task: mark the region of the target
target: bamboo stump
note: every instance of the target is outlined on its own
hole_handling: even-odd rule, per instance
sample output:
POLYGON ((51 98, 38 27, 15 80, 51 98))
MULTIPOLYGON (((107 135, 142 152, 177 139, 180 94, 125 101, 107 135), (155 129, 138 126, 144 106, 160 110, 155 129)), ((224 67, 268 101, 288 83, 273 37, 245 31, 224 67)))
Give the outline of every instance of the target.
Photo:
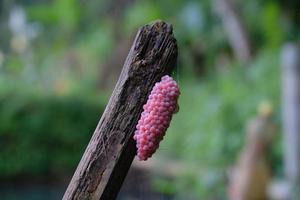
POLYGON ((98 200, 115 199, 120 189, 136 153, 135 141, 133 139, 133 134, 144 105, 151 90, 155 83, 158 82, 163 75, 170 74, 176 65, 177 55, 177 44, 172 32, 172 26, 161 21, 157 21, 152 24, 143 26, 138 32, 128 55, 117 83, 107 106, 86 149, 82 158, 62 199, 67 200, 75 199, 80 200, 98 200))

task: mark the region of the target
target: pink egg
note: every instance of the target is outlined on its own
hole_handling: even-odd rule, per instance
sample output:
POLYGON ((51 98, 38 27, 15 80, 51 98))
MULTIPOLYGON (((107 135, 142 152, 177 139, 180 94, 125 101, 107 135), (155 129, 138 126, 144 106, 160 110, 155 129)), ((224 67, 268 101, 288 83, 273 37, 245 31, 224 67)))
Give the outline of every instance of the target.
POLYGON ((177 84, 170 76, 167 75, 162 77, 161 81, 156 83, 151 92, 148 98, 147 102, 143 107, 143 113, 141 114, 141 118, 138 122, 134 136, 134 140, 136 140, 137 151, 137 155, 140 160, 146 160, 154 154, 159 146, 160 141, 162 140, 169 125, 173 115, 177 107, 177 102, 180 92, 180 90, 177 84))

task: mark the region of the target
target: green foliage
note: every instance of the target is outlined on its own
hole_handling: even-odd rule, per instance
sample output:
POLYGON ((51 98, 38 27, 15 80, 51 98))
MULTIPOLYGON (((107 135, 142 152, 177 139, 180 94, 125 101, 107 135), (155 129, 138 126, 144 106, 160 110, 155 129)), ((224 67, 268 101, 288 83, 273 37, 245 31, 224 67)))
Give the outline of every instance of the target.
MULTIPOLYGON (((5 59, 0 66, 0 178, 9 178, 21 175, 45 175, 73 169, 78 161, 99 118, 107 99, 103 90, 99 99, 99 79, 102 67, 120 43, 134 35, 139 27, 154 20, 159 19, 172 23, 179 48, 179 64, 174 76, 180 83, 182 94, 180 98, 180 112, 175 116, 159 151, 160 156, 183 161, 187 166, 186 173, 171 181, 162 179, 157 180, 155 184, 157 190, 169 194, 175 194, 178 199, 224 199, 226 188, 226 170, 235 162, 237 154, 244 144, 245 126, 247 121, 255 116, 258 104, 266 99, 274 105, 275 119, 280 126, 280 85, 279 52, 284 42, 292 38, 300 41, 299 28, 299 10, 295 3, 272 0, 265 1, 249 0, 236 2, 245 26, 249 32, 250 38, 255 54, 251 64, 247 66, 240 66, 235 59, 220 19, 218 18, 213 1, 205 0, 200 1, 166 0, 121 1, 130 4, 121 8, 114 1, 72 0, 54 0, 34 1, 22 0, 23 5, 27 13, 28 21, 26 25, 34 25, 37 37, 27 38, 28 46, 24 52, 16 53, 9 45, 13 36, 6 24, 10 7, 0 3, 0 9, 4 11, 1 16, 1 50, 5 59), (203 72, 196 75, 195 71, 201 68, 203 72)), ((281 144, 280 136, 270 159, 277 175, 282 173, 281 144)))
POLYGON ((146 23, 148 23, 157 19, 161 19, 163 15, 162 12, 158 6, 148 1, 145 1, 141 3, 138 3, 129 8, 126 13, 126 21, 124 29, 128 32, 130 33, 146 23))
POLYGON ((272 3, 270 3, 265 6, 264 11, 263 20, 263 30, 265 39, 270 47, 279 47, 282 43, 284 40, 286 34, 282 28, 282 20, 280 17, 280 8, 278 4, 272 3))
POLYGON ((27 9, 29 14, 29 18, 32 20, 37 20, 42 23, 46 25, 57 25, 65 30, 72 30, 77 27, 79 22, 80 16, 80 5, 77 0, 56 0, 51 3, 31 6, 27 9))
MULTIPOLYGON (((279 67, 278 52, 270 51, 263 51, 253 64, 246 69, 239 66, 224 72, 215 73, 207 80, 194 82, 186 81, 180 84, 182 93, 179 100, 180 112, 175 115, 166 137, 159 152, 163 156, 170 156, 194 165, 198 166, 198 170, 188 172, 194 175, 180 177, 178 181, 171 183, 173 187, 182 190, 194 188, 199 197, 205 198, 225 195, 226 187, 224 177, 229 167, 235 163, 237 154, 244 143, 244 139, 246 122, 257 115, 257 108, 260 103, 266 100, 270 101, 274 105, 275 119, 279 117, 280 89, 279 82, 280 76, 279 67), (180 187, 177 185, 190 178, 196 184, 180 187)), ((275 159, 271 166, 280 169, 282 163, 275 159)), ((276 156, 280 158, 281 150, 276 147, 280 144, 275 145, 276 156)))
POLYGON ((25 174, 32 175, 56 174, 73 170, 79 161, 84 149, 88 142, 104 107, 98 103, 92 102, 75 96, 65 97, 50 96, 38 97, 32 97, 22 94, 7 93, 6 95, 2 93, 0 97, 0 107, 1 111, 0 116, 0 178, 7 178, 25 174))

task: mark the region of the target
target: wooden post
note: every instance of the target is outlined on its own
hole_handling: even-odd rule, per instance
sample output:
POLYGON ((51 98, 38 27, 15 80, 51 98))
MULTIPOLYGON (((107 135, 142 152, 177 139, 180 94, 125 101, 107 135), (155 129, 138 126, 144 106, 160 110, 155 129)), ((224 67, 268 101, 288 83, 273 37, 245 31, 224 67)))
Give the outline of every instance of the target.
POLYGON ((158 82, 163 75, 170 74, 176 64, 177 56, 177 44, 172 32, 172 26, 160 21, 158 21, 150 25, 143 26, 138 32, 124 65, 115 89, 92 137, 65 193, 63 199, 68 200, 74 199, 83 200, 91 199, 96 200, 110 200, 115 199, 126 176, 136 152, 135 142, 133 138, 135 127, 142 111, 142 108, 155 83, 158 82))
POLYGON ((300 51, 299 47, 295 44, 288 44, 283 48, 282 55, 282 74, 283 84, 282 88, 283 116, 283 124, 285 159, 285 173, 291 188, 291 195, 290 199, 293 200, 298 199, 300 194, 300 51))

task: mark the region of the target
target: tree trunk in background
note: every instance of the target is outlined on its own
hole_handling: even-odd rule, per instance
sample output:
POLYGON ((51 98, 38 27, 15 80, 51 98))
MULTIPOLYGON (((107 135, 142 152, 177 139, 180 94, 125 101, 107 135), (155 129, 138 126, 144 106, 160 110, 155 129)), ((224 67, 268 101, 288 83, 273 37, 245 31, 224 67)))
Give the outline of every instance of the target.
POLYGON ((129 5, 133 4, 135 0, 114 0, 111 4, 109 9, 108 16, 112 20, 113 24, 113 31, 114 35, 112 36, 116 42, 117 45, 111 54, 108 58, 105 63, 101 63, 99 75, 99 81, 98 85, 100 89, 104 90, 109 88, 116 80, 118 76, 121 71, 121 67, 127 55, 127 53, 130 48, 133 38, 124 37, 124 31, 119 30, 125 27, 122 25, 125 12, 129 5))
POLYGON ((267 160, 275 135, 276 126, 272 119, 272 109, 270 105, 264 105, 260 106, 260 112, 258 116, 254 119, 249 121, 248 124, 245 144, 243 149, 239 156, 239 160, 232 171, 230 178, 229 191, 229 200, 268 200, 267 189, 269 184, 271 180, 271 167, 267 160))
POLYGON ((240 15, 237 8, 232 0, 215 0, 216 11, 220 17, 228 38, 231 46, 234 52, 236 58, 241 62, 245 64, 251 61, 252 56, 252 52, 251 45, 248 33, 240 15))
POLYGON ((99 83, 99 88, 102 90, 106 90, 112 86, 112 85, 116 80, 121 70, 122 66, 122 64, 126 58, 128 52, 130 48, 132 41, 127 39, 125 39, 118 42, 118 43, 114 50, 111 54, 112 55, 107 58, 106 62, 101 64, 99 75, 100 75, 98 85, 99 83))
POLYGON ((284 148, 285 164, 285 173, 289 183, 292 190, 290 193, 291 195, 290 200, 294 200, 299 199, 300 193, 300 48, 295 44, 288 44, 283 48, 282 55, 282 79, 283 83, 282 87, 283 117, 284 148))
MULTIPOLYGON (((114 36, 117 41, 124 39, 124 32, 119 29, 124 27, 122 25, 124 22, 124 15, 127 8, 132 5, 135 1, 136 0, 114 0, 112 1, 111 2, 110 7, 107 14, 109 16, 110 20, 113 20, 113 30, 114 36)), ((125 38, 129 39, 126 37, 125 37, 125 38)))
POLYGON ((14 6, 14 0, 2 0, 4 1, 0 1, 0 40, 0 51, 7 51, 10 47, 10 41, 11 33, 8 27, 8 23, 9 15, 13 6, 14 6))

